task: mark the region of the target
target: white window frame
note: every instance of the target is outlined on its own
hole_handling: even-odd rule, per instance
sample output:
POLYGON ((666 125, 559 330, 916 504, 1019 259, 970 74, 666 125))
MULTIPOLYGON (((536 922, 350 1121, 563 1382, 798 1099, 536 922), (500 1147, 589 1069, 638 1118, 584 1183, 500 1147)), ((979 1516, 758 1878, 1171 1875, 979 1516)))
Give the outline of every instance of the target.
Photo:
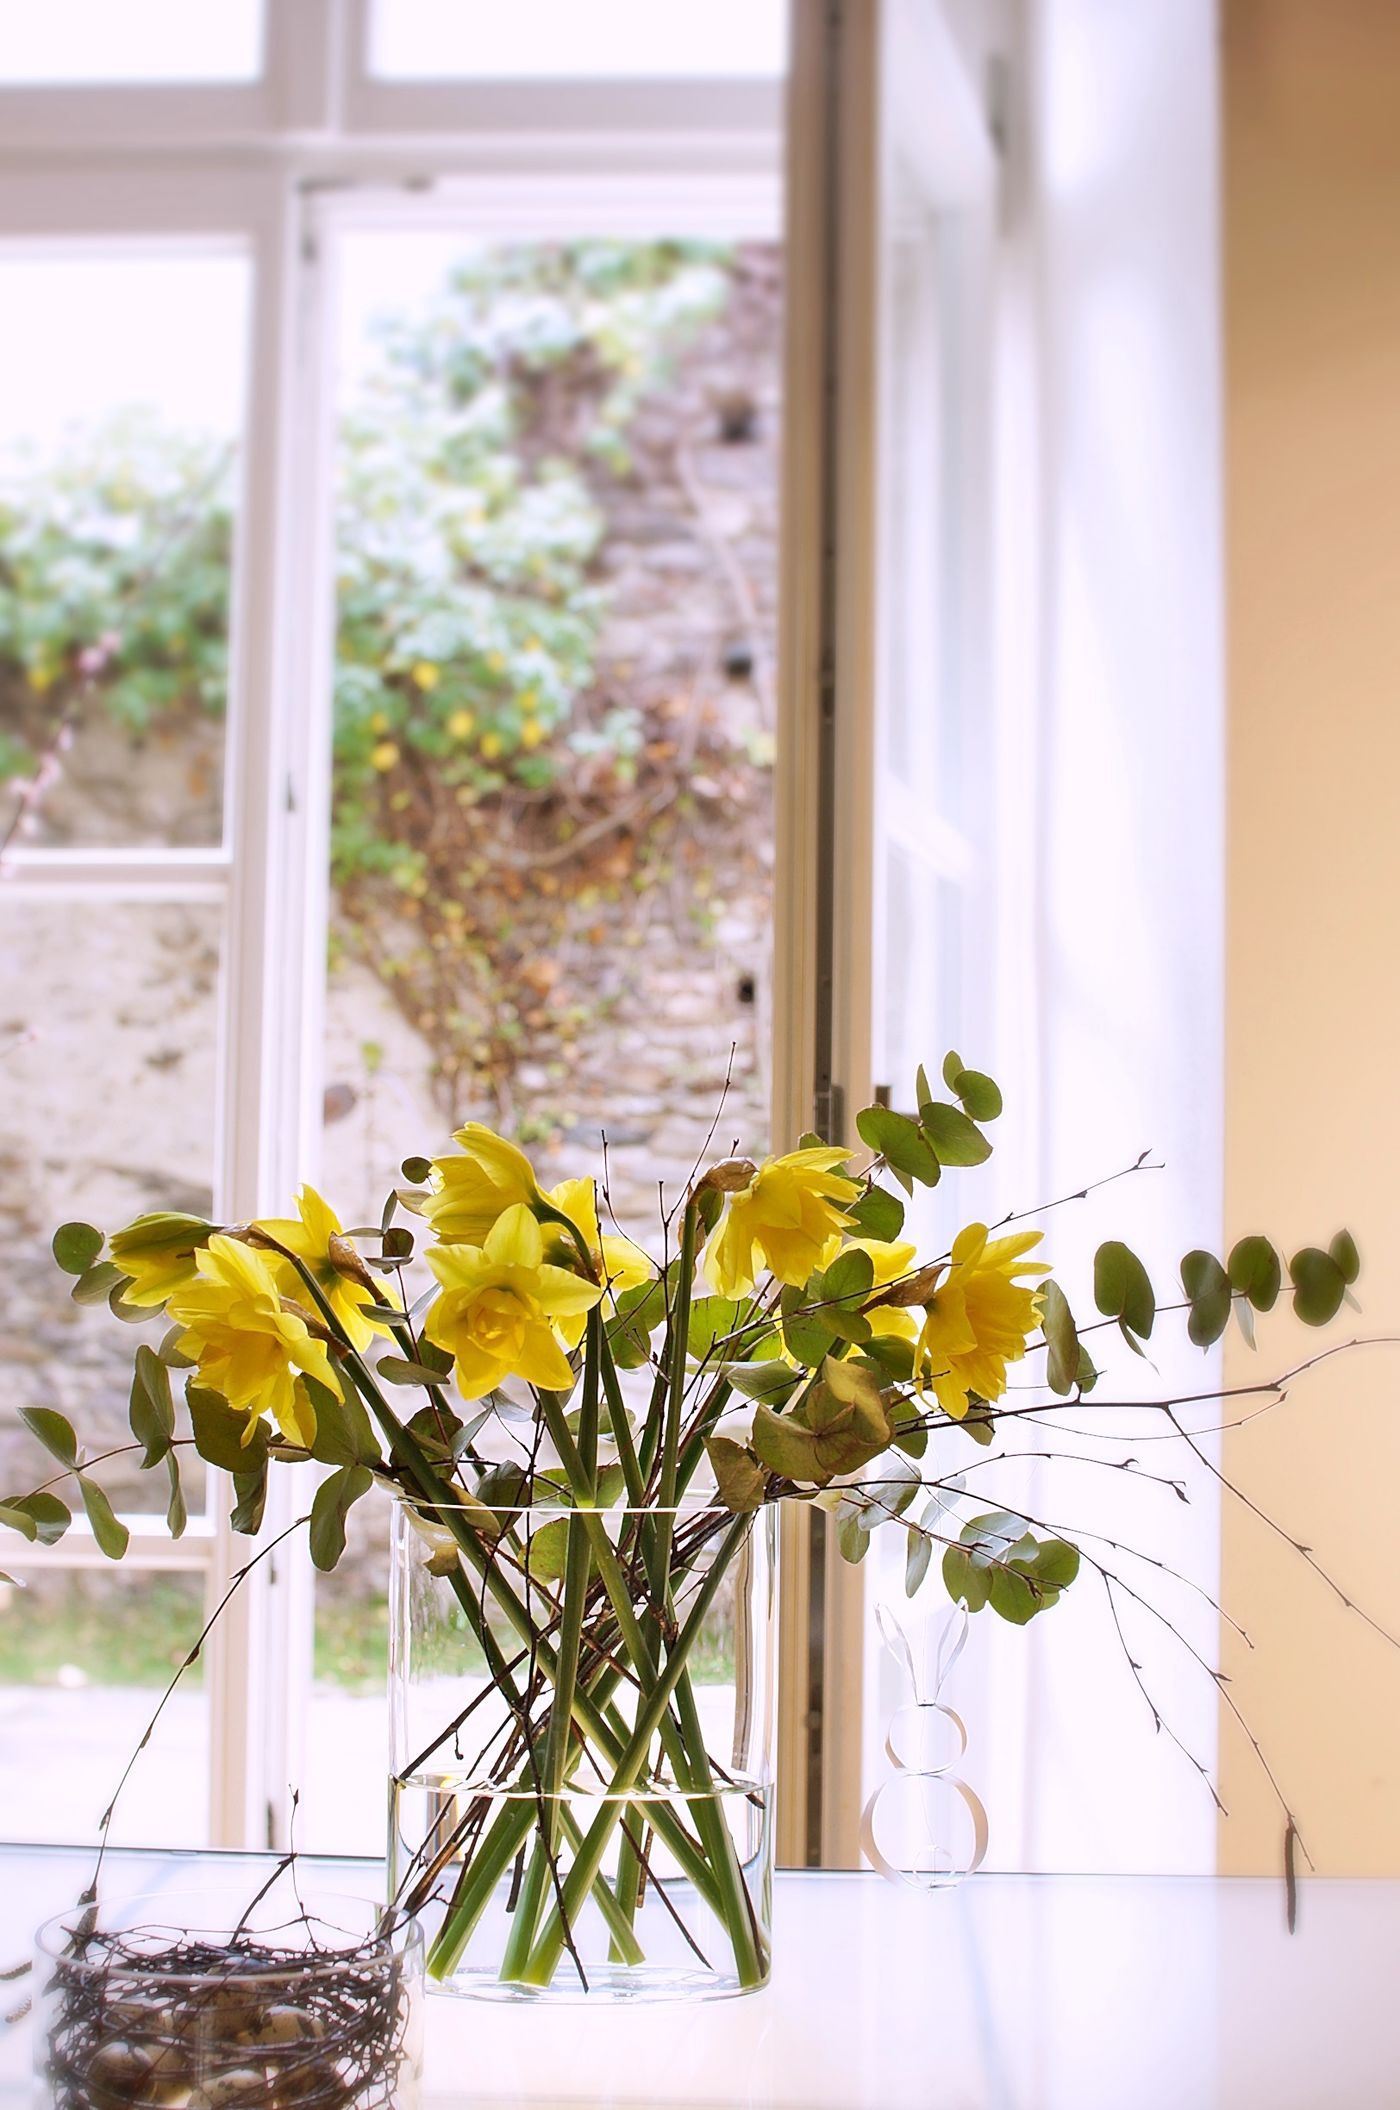
MULTIPOLYGON (((206 850, 19 849, 6 862, 12 899, 215 902, 225 913, 214 1211, 225 1222, 285 1208, 298 1180, 313 1174, 319 1145, 328 858, 334 574, 330 497, 334 402, 329 376, 332 290, 320 257, 343 222, 411 217, 508 235, 615 230, 643 237, 689 227, 770 236, 780 222, 782 88, 761 82, 393 83, 371 81, 362 66, 367 0, 268 0, 263 78, 250 84, 0 89, 0 255, 9 247, 238 244, 251 257, 252 321, 234 553, 223 844, 206 850)), ((209 1842, 220 1847, 286 1844, 310 1679, 313 1577, 304 1552, 263 1562, 234 1597, 205 1653, 211 1752, 209 1842)), ((211 1484, 211 1512, 172 1543, 158 1519, 134 1519, 126 1569, 199 1572, 212 1608, 255 1547, 230 1532, 211 1484)), ((82 1519, 57 1548, 5 1544, 13 1570, 96 1568, 102 1560, 82 1519)), ((262 1544, 291 1519, 305 1490, 275 1475, 262 1544)))

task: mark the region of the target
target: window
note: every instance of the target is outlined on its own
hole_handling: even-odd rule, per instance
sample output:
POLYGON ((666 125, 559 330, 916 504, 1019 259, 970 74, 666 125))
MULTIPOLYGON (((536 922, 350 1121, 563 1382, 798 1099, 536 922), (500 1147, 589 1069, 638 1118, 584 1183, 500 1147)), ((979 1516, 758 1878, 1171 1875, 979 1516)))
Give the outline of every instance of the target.
MULTIPOLYGON (((639 108, 605 72, 560 165, 509 170, 510 135, 494 128, 489 180, 476 169, 482 139, 396 77, 393 108, 361 93, 380 55, 393 76, 430 10, 348 15, 342 67, 328 29, 338 8, 270 6, 265 24, 211 7, 169 33, 139 9, 117 54, 81 28, 15 46, 0 93, 11 138, 43 144, 81 116, 96 157, 83 171, 19 164, 0 184, 0 283, 8 316, 0 420, 0 741, 18 825, 3 855, 6 1231, 24 1251, 24 1316, 84 1431, 124 1432, 132 1333, 73 1305, 43 1255, 48 1232, 74 1211, 114 1224, 147 1206, 210 1209, 223 1220, 284 1208, 298 1178, 318 1176, 351 1213, 379 1201, 399 1162, 472 1113, 526 1133, 559 1178, 581 1168, 606 1120, 621 1187, 640 1157, 689 1166, 732 1058, 731 1115, 758 1144, 768 1121, 781 265, 776 13, 743 62, 769 83, 736 133, 730 96, 695 41, 671 55, 680 128, 664 146, 634 137, 639 108), (375 113, 422 140, 411 187, 382 177, 375 113), (305 150, 289 136, 296 117, 342 102, 355 129, 305 150), (450 877, 487 839, 483 872, 457 876, 477 918, 452 918, 450 877), (445 807, 425 834, 403 799, 424 785, 445 807), (604 1018, 628 1057, 625 1093, 603 1059, 604 1018), (483 1005, 467 986, 476 954, 500 984, 483 1005), (129 151, 152 136, 169 143, 159 173, 129 151), (491 396, 514 370, 525 378, 502 420, 491 396), (479 389, 448 369, 487 348, 479 389), (512 930, 492 954, 483 896, 512 930), (210 133, 226 138, 215 174, 200 151, 210 133)), ((371 1541, 332 1580, 315 1582, 299 1547, 253 1572, 142 1760, 113 1836, 252 1845, 286 1837, 295 1784, 336 1776, 341 1798, 304 1806, 299 1844, 376 1849, 382 1826, 383 1573, 371 1541)), ((162 1681, 245 1558, 197 1464, 183 1473, 189 1528, 167 1538, 163 1473, 113 1483, 134 1535, 123 1570, 108 1569, 80 1522, 59 1548, 5 1547, 26 1594, 0 1584, 0 1678, 16 1720, 86 1725, 107 1755, 134 1745, 162 1681)), ((33 1837, 91 1837, 110 1782, 94 1764, 89 1793, 55 1777, 15 1821, 33 1837)), ((35 1457, 17 1410, 42 1401, 12 1355, 0 1398, 3 1455, 35 1457)), ((557 127, 553 85, 520 84, 519 134, 557 127)), ((297 1514, 287 1487, 265 1539, 297 1514)))

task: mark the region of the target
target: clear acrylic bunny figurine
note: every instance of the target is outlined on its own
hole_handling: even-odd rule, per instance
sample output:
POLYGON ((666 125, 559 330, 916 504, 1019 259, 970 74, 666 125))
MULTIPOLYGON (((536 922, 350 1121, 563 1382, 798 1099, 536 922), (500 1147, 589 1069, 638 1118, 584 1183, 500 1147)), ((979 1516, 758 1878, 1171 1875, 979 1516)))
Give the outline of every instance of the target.
POLYGON ((907 1634, 890 1607, 882 1603, 875 1609, 882 1640, 906 1680, 909 1698, 891 1716, 884 1746, 894 1774, 873 1793, 862 1814, 862 1849, 873 1867, 887 1879, 921 1890, 949 1885, 980 1868, 989 1846, 986 1809, 973 1789, 954 1772, 967 1748, 967 1731, 961 1716, 940 1701, 941 1691, 967 1640, 968 1614, 964 1606, 953 1607, 943 1623, 935 1649, 932 1692, 925 1695, 907 1634))

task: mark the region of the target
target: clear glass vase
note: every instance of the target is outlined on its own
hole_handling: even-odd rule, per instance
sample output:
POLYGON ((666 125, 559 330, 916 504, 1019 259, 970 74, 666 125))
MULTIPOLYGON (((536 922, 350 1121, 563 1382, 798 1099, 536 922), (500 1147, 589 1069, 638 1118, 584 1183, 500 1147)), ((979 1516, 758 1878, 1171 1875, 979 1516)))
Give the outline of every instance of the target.
POLYGON ((391 1895, 428 1924, 428 1985, 471 1996, 523 2001, 724 1997, 762 1987, 770 1969, 776 1511, 736 1518, 711 1500, 675 1508, 397 1510, 391 1593, 391 1895))
POLYGON ((134 2105, 188 2106, 196 2110, 418 2110, 424 1945, 421 1927, 358 1898, 328 1897, 305 1901, 282 1884, 250 1903, 249 1892, 164 1893, 71 1910, 46 1923, 36 1936, 35 2101, 54 2110, 125 2110, 134 2105))

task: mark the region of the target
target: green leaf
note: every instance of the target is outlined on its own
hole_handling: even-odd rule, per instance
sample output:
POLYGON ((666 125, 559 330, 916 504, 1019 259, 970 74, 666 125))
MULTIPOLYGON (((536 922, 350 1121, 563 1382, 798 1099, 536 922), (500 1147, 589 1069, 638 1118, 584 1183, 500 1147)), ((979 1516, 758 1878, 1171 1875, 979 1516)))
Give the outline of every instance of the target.
POLYGON ((1219 1340, 1228 1325, 1233 1299, 1229 1276, 1219 1260, 1205 1249, 1194 1249, 1183 1257, 1181 1268, 1182 1284, 1191 1305, 1188 1321, 1188 1335, 1193 1344, 1205 1349, 1219 1340))
POLYGON ((179 1370, 186 1370, 196 1367, 195 1359, 183 1353, 178 1345, 185 1329, 178 1324, 170 1328, 163 1337, 157 1352, 159 1358, 167 1367, 179 1370))
POLYGON ((143 1343, 137 1350, 129 1403, 129 1422, 133 1435, 146 1448, 141 1470, 151 1469, 170 1453, 176 1418, 168 1368, 148 1345, 143 1343))
POLYGON ((169 1494, 166 1515, 167 1528, 172 1538, 178 1539, 183 1536, 187 1526, 188 1516, 181 1483, 178 1455, 172 1448, 165 1456, 169 1482, 169 1494))
POLYGON ((1119 1321, 1121 1327, 1142 1339, 1150 1337, 1155 1319, 1156 1307, 1152 1285, 1143 1264, 1128 1246, 1119 1241, 1107 1241, 1098 1248, 1094 1264, 1094 1291, 1097 1308, 1105 1316, 1119 1321))
POLYGON ((883 1157, 894 1171, 928 1186, 936 1185, 941 1175, 939 1160, 918 1123, 886 1107, 873 1106, 860 1110, 856 1124, 859 1135, 870 1149, 883 1157))
POLYGON ((823 1478, 817 1459, 815 1437, 789 1415, 780 1416, 761 1403, 756 1407, 752 1435, 753 1447, 761 1461, 781 1477, 801 1483, 821 1482, 823 1478))
POLYGON ((822 1276, 817 1293, 823 1302, 845 1301, 860 1302, 870 1295, 873 1285, 874 1268, 871 1256, 858 1248, 852 1247, 839 1254, 822 1276))
POLYGON ((570 1519, 561 1516, 539 1526, 531 1533, 526 1553, 526 1569, 532 1580, 545 1585, 557 1582, 563 1577, 568 1557, 570 1519))
POLYGON ((924 1581, 931 1563, 933 1546, 931 1537, 924 1531, 911 1528, 907 1534, 905 1570, 905 1590, 908 1597, 913 1598, 924 1581))
POLYGON ((989 1600, 992 1610, 1005 1620, 1016 1625, 1025 1625, 1043 1608, 1045 1600, 1029 1579, 1015 1568, 997 1567, 989 1571, 989 1600))
POLYGON ((957 1425, 961 1433, 969 1437, 980 1446, 987 1447, 993 1440, 995 1432, 995 1418, 987 1402, 977 1400, 970 1395, 968 1411, 957 1425))
POLYGON ((76 1464, 78 1452, 77 1438, 71 1423, 59 1412, 45 1408, 26 1408, 19 1411, 19 1418, 47 1451, 63 1465, 71 1467, 76 1464))
POLYGON ((900 1199, 879 1186, 872 1186, 849 1211, 858 1236, 888 1243, 897 1239, 904 1225, 905 1209, 900 1199))
POLYGON ((45 1545, 55 1545, 64 1536, 72 1521, 72 1514, 67 1504, 49 1491, 40 1491, 21 1497, 12 1497, 5 1506, 8 1511, 18 1512, 31 1523, 32 1531, 18 1525, 24 1536, 45 1545))
POLYGON ((1086 1394, 1090 1393, 1098 1382, 1099 1372, 1088 1351, 1081 1341, 1079 1355, 1079 1361, 1076 1381, 1080 1391, 1086 1394))
POLYGON ((838 1550, 841 1556, 848 1564, 857 1565, 863 1560, 870 1547, 870 1535, 855 1515, 847 1515, 838 1525, 836 1534, 838 1550))
POLYGON ((369 1417, 358 1395, 351 1389, 344 1397, 313 1378, 306 1378, 306 1383, 316 1415, 316 1433, 311 1448, 312 1457, 322 1463, 338 1466, 358 1464, 377 1466, 381 1461, 380 1445, 369 1417))
POLYGON ((1000 1089, 989 1076, 974 1070, 959 1070, 954 1076, 945 1078, 949 1088, 960 1101, 965 1112, 975 1121, 984 1122, 998 1118, 1003 1110, 1003 1098, 1000 1089))
POLYGON ((1345 1283, 1349 1286, 1355 1283, 1360 1273, 1360 1257, 1355 1241, 1348 1230, 1340 1230, 1332 1239, 1329 1246, 1329 1253, 1342 1275, 1345 1283))
MULTIPOLYGON (((950 1091, 956 1091, 956 1079, 963 1074, 965 1066, 959 1054, 951 1050, 946 1054, 942 1067, 942 1075, 945 1084, 950 1091)), ((920 1100, 931 1099, 932 1094, 925 1091, 920 1094, 920 1100)))
POLYGON ((382 1235, 382 1258, 387 1261, 406 1261, 413 1257, 415 1242, 412 1232, 404 1225, 386 1228, 382 1235))
POLYGON ((762 1507, 769 1475, 746 1447, 727 1437, 717 1436, 708 1439, 705 1446, 713 1470, 720 1499, 731 1512, 739 1515, 762 1507))
POLYGON ((913 1373, 914 1348, 912 1342, 895 1336, 876 1335, 864 1346, 863 1360, 878 1366, 885 1379, 901 1384, 910 1383, 913 1373))
POLYGON ((725 1341, 731 1354, 744 1355, 745 1343, 740 1341, 729 1344, 729 1336, 736 1334, 752 1314, 752 1301, 713 1296, 697 1299, 691 1307, 687 1337, 687 1347, 690 1358, 698 1362, 707 1360, 712 1354, 718 1342, 725 1341))
POLYGON ((261 1528, 265 1506, 268 1480, 267 1464, 266 1460, 255 1470, 233 1474, 235 1505, 230 1513, 231 1528, 242 1535, 255 1536, 261 1528))
POLYGON ((417 1361, 391 1355, 383 1357, 375 1367, 377 1377, 388 1384, 399 1386, 436 1387, 440 1383, 441 1373, 417 1361))
POLYGON ((1289 1264, 1295 1315, 1305 1324, 1316 1327, 1327 1324, 1341 1307, 1347 1286, 1345 1277, 1336 1260, 1318 1247, 1303 1248, 1293 1256, 1289 1264))
POLYGON ((1052 1391, 1063 1398, 1073 1390, 1078 1380, 1080 1343, 1070 1306, 1058 1284, 1048 1277, 1041 1286, 1042 1314, 1042 1330, 1048 1346, 1047 1381, 1052 1391))
POLYGON ((37 1537, 37 1527, 34 1518, 15 1501, 0 1500, 0 1525, 16 1531, 28 1541, 33 1542, 37 1537))
POLYGON ((114 1262, 106 1261, 91 1267, 74 1282, 70 1295, 74 1302, 84 1305, 93 1305, 106 1302, 114 1290, 130 1280, 114 1262))
POLYGON ((804 1379, 804 1373, 795 1372, 785 1363, 773 1361, 753 1364, 724 1366, 724 1373, 728 1383, 743 1396, 777 1406, 784 1405, 804 1379))
POLYGON ((1081 1559, 1078 1549, 1069 1542, 1057 1538, 1041 1541, 1030 1570, 1037 1581, 1058 1591, 1070 1587, 1080 1571, 1081 1559))
POLYGON ((784 1343, 791 1355, 808 1368, 818 1368, 830 1351, 836 1332, 824 1310, 807 1310, 809 1285, 805 1289, 785 1285, 780 1302, 784 1343))
POLYGON ((346 1522, 350 1508, 369 1491, 373 1483, 371 1473, 362 1465, 350 1465, 331 1473, 317 1489, 312 1506, 309 1540, 313 1563, 321 1572, 329 1572, 335 1568, 345 1548, 346 1522))
POLYGON ((255 1472, 267 1460, 268 1434, 261 1422, 250 1424, 246 1413, 233 1408, 214 1390, 189 1383, 186 1393, 196 1451, 209 1463, 236 1476, 255 1472))
POLYGON ((954 1601, 964 1602, 973 1614, 987 1605, 990 1593, 990 1576, 986 1566, 975 1566, 967 1550, 961 1546, 950 1546, 945 1549, 942 1562, 942 1578, 949 1595, 954 1601))
POLYGON ((98 1547, 107 1558, 119 1562, 127 1549, 130 1537, 129 1529, 118 1520, 103 1489, 85 1475, 78 1478, 81 1498, 98 1547))
POLYGON ((51 1244, 53 1256, 61 1270, 79 1278, 96 1262, 105 1242, 103 1233, 87 1223, 75 1221, 63 1224, 54 1234, 51 1244))
POLYGON ((921 1109, 922 1126, 942 1164, 955 1167, 971 1167, 982 1163, 992 1155, 992 1145, 970 1119, 958 1108, 942 1102, 933 1102, 921 1109))
POLYGON ((403 1178, 413 1186, 421 1186, 428 1182, 432 1173, 432 1161, 420 1155, 406 1157, 402 1162, 401 1171, 403 1178))
POLYGON ((1255 1311, 1267 1312, 1273 1308, 1281 1288, 1282 1272, 1279 1256, 1270 1241, 1260 1235, 1250 1235, 1237 1241, 1228 1257, 1227 1270, 1232 1287, 1246 1296, 1255 1311))

